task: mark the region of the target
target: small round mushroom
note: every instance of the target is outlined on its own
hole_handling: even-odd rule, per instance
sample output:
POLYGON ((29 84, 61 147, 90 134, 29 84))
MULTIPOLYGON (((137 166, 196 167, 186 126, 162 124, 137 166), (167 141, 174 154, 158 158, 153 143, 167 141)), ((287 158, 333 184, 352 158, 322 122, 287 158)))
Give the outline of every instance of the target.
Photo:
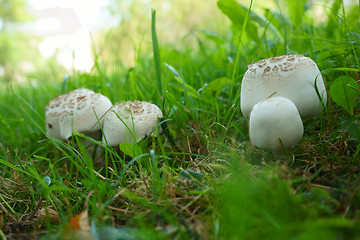
POLYGON ((304 130, 302 121, 298 111, 294 103, 290 100, 284 97, 270 97, 256 104, 251 112, 249 122, 249 135, 251 143, 258 147, 271 150, 275 152, 281 150, 283 145, 286 148, 290 148, 301 140, 304 130))
POLYGON ((153 132, 158 123, 158 119, 163 117, 162 113, 158 106, 147 102, 141 101, 130 101, 126 102, 121 102, 114 105, 111 109, 105 116, 103 128, 103 142, 106 143, 107 142, 110 146, 114 146, 118 145, 123 142, 126 142, 131 144, 136 143, 153 132))
POLYGON ((241 88, 241 109, 244 116, 248 117, 254 105, 273 94, 276 96, 282 96, 287 98, 294 102, 302 118, 312 117, 320 114, 321 110, 321 104, 320 97, 324 106, 327 100, 327 96, 325 86, 320 72, 315 62, 311 59, 302 55, 285 55, 261 60, 253 64, 250 64, 243 78, 241 88), (317 87, 319 95, 315 92, 317 87))
POLYGON ((46 108, 45 114, 46 130, 48 136, 63 140, 67 140, 72 134, 75 131, 86 133, 99 131, 100 129, 97 118, 101 119, 102 116, 111 108, 112 104, 110 100, 106 97, 89 89, 81 88, 62 95, 50 101, 46 108))

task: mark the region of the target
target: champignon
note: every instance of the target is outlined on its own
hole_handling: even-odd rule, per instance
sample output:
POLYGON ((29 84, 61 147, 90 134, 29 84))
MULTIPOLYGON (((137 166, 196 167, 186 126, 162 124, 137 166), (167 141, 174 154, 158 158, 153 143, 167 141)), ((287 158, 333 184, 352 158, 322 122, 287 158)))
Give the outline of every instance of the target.
POLYGON ((271 97, 263 100, 255 105, 250 114, 249 125, 249 135, 251 143, 258 147, 275 151, 280 151, 283 145, 286 148, 290 148, 301 140, 304 130, 302 121, 298 111, 294 103, 290 100, 284 97, 271 97))
POLYGON ((103 128, 103 142, 113 146, 117 145, 123 142, 131 143, 132 144, 138 142, 146 136, 152 133, 158 123, 158 119, 163 117, 162 112, 159 107, 153 104, 147 102, 141 101, 129 101, 127 102, 121 102, 114 105, 111 109, 105 116, 103 128))
POLYGON ((111 107, 112 105, 111 101, 106 97, 89 89, 81 88, 62 95, 50 101, 46 108, 45 114, 46 130, 48 136, 64 140, 68 139, 74 131, 85 133, 99 131, 100 127, 98 123, 98 118, 100 119, 111 107))
POLYGON ((253 64, 250 64, 243 78, 241 88, 241 109, 244 116, 248 117, 254 105, 274 93, 277 96, 282 96, 287 98, 294 102, 302 118, 320 115, 322 105, 320 99, 325 106, 327 100, 327 96, 322 76, 315 62, 311 59, 302 55, 285 55, 261 60, 253 64), (317 94, 316 87, 318 91, 317 94))

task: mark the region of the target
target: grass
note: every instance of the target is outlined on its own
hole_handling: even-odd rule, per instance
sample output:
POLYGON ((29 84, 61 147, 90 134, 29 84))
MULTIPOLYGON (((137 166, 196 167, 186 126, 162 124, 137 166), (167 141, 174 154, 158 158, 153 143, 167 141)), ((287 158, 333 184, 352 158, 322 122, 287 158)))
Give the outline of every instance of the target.
POLYGON ((302 141, 287 152, 286 159, 278 159, 266 151, 256 148, 249 143, 247 131, 247 120, 242 116, 239 104, 241 80, 247 64, 267 57, 300 52, 315 60, 322 72, 328 90, 337 77, 347 75, 359 81, 359 6, 345 11, 341 1, 337 1, 330 7, 321 6, 325 11, 325 20, 317 23, 310 13, 316 7, 311 5, 301 11, 290 1, 277 10, 267 9, 262 15, 232 0, 219 0, 218 9, 232 21, 228 36, 222 36, 213 29, 193 32, 189 37, 195 37, 199 46, 195 49, 186 45, 180 50, 167 45, 158 45, 155 27, 155 11, 151 23, 154 57, 139 54, 135 66, 129 69, 120 68, 115 73, 103 71, 101 62, 97 62, 93 72, 88 74, 75 73, 55 82, 40 81, 37 85, 4 85, 0 90, 0 219, 2 239, 32 234, 32 238, 84 238, 91 234, 93 239, 329 239, 357 239, 360 235, 359 209, 360 203, 359 180, 359 103, 355 103, 353 117, 330 98, 321 116, 304 121, 305 133, 302 141), (44 118, 44 110, 50 99, 79 87, 87 87, 108 96, 112 102, 131 99, 151 101, 164 109, 164 134, 140 142, 133 147, 125 146, 122 150, 128 153, 127 157, 117 150, 77 133, 67 142, 46 137, 44 118), (95 142, 105 152, 99 157, 95 158, 85 150, 84 139, 95 142), (54 219, 39 216, 39 210, 46 207, 55 210, 54 219), (79 220, 82 215, 85 221, 79 220))

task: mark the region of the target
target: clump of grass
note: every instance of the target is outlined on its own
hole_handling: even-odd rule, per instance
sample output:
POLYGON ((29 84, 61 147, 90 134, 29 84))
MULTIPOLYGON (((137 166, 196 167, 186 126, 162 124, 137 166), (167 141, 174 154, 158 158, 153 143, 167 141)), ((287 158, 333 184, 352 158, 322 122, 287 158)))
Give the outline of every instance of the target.
POLYGON ((90 232, 95 236, 122 236, 126 239, 226 239, 230 238, 309 239, 325 236, 330 239, 354 237, 358 235, 359 172, 357 125, 341 125, 342 121, 355 123, 359 115, 359 102, 354 105, 354 117, 335 104, 330 97, 323 116, 305 121, 305 137, 299 145, 289 150, 286 160, 278 160, 267 152, 254 147, 248 142, 247 121, 241 114, 239 103, 241 79, 247 64, 262 58, 291 53, 303 53, 313 58, 322 70, 328 88, 338 76, 346 74, 358 81, 358 62, 359 40, 356 34, 359 26, 353 22, 356 11, 346 15, 340 5, 334 5, 328 13, 328 22, 315 24, 305 7, 297 13, 297 5, 288 0, 288 9, 267 9, 261 14, 232 0, 219 0, 218 7, 231 20, 234 27, 228 36, 221 36, 214 30, 195 31, 187 37, 195 37, 199 45, 198 52, 186 46, 181 51, 169 46, 156 46, 155 17, 152 22, 154 50, 156 57, 138 55, 136 65, 129 69, 118 67, 116 72, 104 72, 99 61, 93 72, 88 74, 75 73, 57 82, 2 88, 0 98, 0 205, 1 209, 0 222, 2 232, 13 234, 17 231, 26 232, 23 227, 28 223, 32 226, 28 231, 40 234, 54 233, 54 239, 63 233, 67 237, 70 220, 85 211, 89 214, 90 232), (45 137, 44 110, 50 99, 79 87, 87 87, 108 96, 113 101, 134 99, 150 101, 163 106, 166 124, 166 134, 137 143, 129 156, 124 156, 117 147, 111 147, 76 132, 68 142, 45 137), (58 213, 58 222, 36 219, 38 209, 48 206, 58 213), (93 141, 103 152, 97 160, 86 150, 82 140, 93 141), (338 24, 336 33, 327 26, 335 20, 338 24), (289 18, 285 11, 294 13, 289 18), (242 25, 245 18, 248 25, 242 25))

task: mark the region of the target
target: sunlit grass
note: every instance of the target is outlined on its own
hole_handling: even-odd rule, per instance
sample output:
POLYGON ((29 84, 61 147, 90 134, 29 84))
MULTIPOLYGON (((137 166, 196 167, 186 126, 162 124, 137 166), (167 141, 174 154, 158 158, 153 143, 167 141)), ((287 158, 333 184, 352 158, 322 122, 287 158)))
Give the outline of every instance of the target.
POLYGON ((185 45, 182 50, 156 44, 155 17, 152 26, 154 57, 139 54, 132 69, 120 66, 113 72, 104 70, 103 62, 96 62, 93 72, 88 74, 75 73, 55 82, 42 82, 36 85, 4 86, 0 91, 0 201, 4 223, 1 230, 7 234, 14 233, 9 224, 17 221, 20 225, 27 221, 31 223, 31 228, 22 232, 40 233, 44 230, 49 234, 67 236, 75 234, 68 225, 71 218, 85 211, 89 213, 90 231, 93 237, 121 236, 125 239, 316 239, 348 239, 359 235, 359 190, 358 128, 359 104, 355 104, 353 117, 330 99, 321 117, 305 120, 305 136, 298 145, 288 151, 284 159, 279 160, 270 153, 256 148, 248 142, 247 121, 242 115, 239 104, 241 80, 248 64, 263 58, 292 53, 301 53, 313 58, 322 71, 327 89, 338 76, 349 75, 358 81, 359 26, 354 15, 344 15, 339 5, 334 5, 328 15, 328 22, 317 24, 307 17, 301 20, 305 10, 297 12, 295 4, 288 7, 294 14, 290 19, 284 9, 264 11, 263 17, 249 10, 249 6, 239 6, 235 1, 221 0, 218 5, 223 13, 233 21, 234 28, 227 37, 217 34, 215 29, 194 31, 189 37, 195 37, 200 47, 195 51, 185 45), (165 118, 161 124, 165 130, 161 135, 139 142, 130 153, 134 156, 125 155, 116 147, 112 147, 77 132, 66 142, 46 137, 44 118, 45 107, 52 98, 80 87, 85 87, 108 96, 113 103, 123 100, 143 100, 155 103, 163 109, 165 118), (39 209, 49 206, 59 215, 57 223, 34 218, 39 209), (99 152, 92 152, 87 149, 86 141, 96 145, 99 152), (246 29, 241 19, 248 19, 246 29), (332 29, 330 23, 335 21, 338 25, 332 29), (344 120, 355 124, 343 125, 344 120))

